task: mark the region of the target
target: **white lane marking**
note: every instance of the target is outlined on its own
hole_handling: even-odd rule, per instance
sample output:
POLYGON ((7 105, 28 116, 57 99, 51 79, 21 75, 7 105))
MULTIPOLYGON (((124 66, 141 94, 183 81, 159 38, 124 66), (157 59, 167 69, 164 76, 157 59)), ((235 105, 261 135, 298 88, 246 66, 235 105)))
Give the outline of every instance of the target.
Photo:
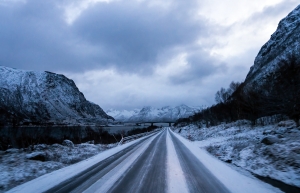
POLYGON ((168 129, 166 142, 167 142, 167 189, 169 193, 182 193, 189 192, 185 177, 178 158, 174 145, 170 136, 169 129, 168 129))
POLYGON ((126 171, 134 162, 148 147, 153 140, 153 139, 157 137, 161 132, 150 138, 147 142, 139 148, 130 156, 124 160, 118 165, 113 169, 101 178, 91 186, 83 192, 86 193, 100 193, 107 192, 116 182, 126 171))

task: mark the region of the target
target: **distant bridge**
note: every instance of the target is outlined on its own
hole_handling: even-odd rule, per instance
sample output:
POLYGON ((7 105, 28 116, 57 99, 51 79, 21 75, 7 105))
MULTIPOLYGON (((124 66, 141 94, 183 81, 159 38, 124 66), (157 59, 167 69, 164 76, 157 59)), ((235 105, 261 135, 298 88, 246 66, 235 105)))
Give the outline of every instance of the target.
POLYGON ((131 122, 134 123, 137 125, 147 124, 151 124, 152 127, 155 123, 164 123, 169 124, 170 128, 175 122, 176 121, 143 121, 139 122, 131 122))
POLYGON ((115 123, 122 124, 134 124, 138 126, 140 126, 144 124, 144 125, 146 124, 150 124, 152 126, 155 124, 160 124, 158 123, 164 124, 168 124, 170 126, 176 122, 175 120, 165 121, 161 121, 157 120, 159 121, 124 121, 126 122, 118 121, 114 121, 115 123))

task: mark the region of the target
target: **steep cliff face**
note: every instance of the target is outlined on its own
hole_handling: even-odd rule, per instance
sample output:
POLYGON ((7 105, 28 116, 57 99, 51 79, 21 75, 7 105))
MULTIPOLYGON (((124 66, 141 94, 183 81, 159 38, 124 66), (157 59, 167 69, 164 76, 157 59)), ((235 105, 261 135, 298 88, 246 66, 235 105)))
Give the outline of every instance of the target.
POLYGON ((0 113, 2 117, 0 121, 3 124, 31 122, 40 123, 62 123, 66 124, 89 123, 102 123, 108 119, 112 119, 112 117, 108 116, 99 106, 86 100, 83 94, 79 91, 74 82, 63 75, 61 75, 49 72, 38 72, 21 70, 0 66, 0 113))
POLYGON ((107 113, 115 118, 116 120, 126 122, 140 122, 147 121, 152 122, 150 121, 157 122, 166 122, 171 121, 171 122, 175 121, 180 118, 183 118, 188 117, 199 111, 202 108, 195 108, 189 107, 185 105, 182 105, 174 107, 167 106, 160 108, 155 108, 148 106, 144 107, 140 110, 135 109, 134 111, 121 111, 111 110, 107 111, 107 113))
POLYGON ((286 17, 280 21, 277 30, 272 35, 270 39, 261 49, 255 59, 254 64, 251 68, 245 80, 245 84, 258 83, 262 82, 267 80, 271 73, 279 68, 278 64, 281 59, 285 59, 288 55, 293 54, 300 56, 300 4, 286 17))

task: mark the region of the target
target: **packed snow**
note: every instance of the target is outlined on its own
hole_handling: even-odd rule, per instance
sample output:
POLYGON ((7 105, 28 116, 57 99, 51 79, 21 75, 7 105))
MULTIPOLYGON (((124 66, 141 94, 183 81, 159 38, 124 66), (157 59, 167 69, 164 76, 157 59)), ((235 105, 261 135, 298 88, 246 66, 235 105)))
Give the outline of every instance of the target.
POLYGON ((174 131, 184 137, 194 142, 194 144, 210 153, 210 154, 223 161, 239 167, 254 174, 265 177, 269 177, 283 182, 290 185, 300 187, 300 128, 296 126, 295 122, 290 120, 288 121, 283 121, 277 124, 273 124, 265 126, 251 126, 250 122, 246 121, 239 121, 232 123, 215 126, 208 128, 200 128, 195 125, 186 125, 188 126, 174 128, 174 131))
POLYGON ((170 136, 170 134, 168 131, 167 136, 166 142, 167 150, 167 171, 168 177, 167 175, 168 181, 168 192, 177 193, 182 193, 189 192, 189 191, 184 174, 181 167, 180 162, 177 155, 174 145, 170 136))

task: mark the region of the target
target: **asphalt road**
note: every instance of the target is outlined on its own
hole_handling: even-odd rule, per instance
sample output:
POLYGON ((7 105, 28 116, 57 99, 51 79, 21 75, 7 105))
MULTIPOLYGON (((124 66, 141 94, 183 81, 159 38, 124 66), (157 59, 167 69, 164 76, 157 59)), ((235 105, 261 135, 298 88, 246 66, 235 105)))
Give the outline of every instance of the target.
POLYGON ((167 144, 168 131, 170 134, 170 138, 174 145, 175 149, 180 165, 173 170, 181 168, 186 186, 187 187, 186 192, 209 193, 225 193, 229 192, 223 184, 214 177, 208 169, 191 153, 187 147, 170 132, 166 128, 154 137, 150 137, 143 140, 134 145, 127 148, 88 169, 74 177, 47 191, 47 193, 58 192, 84 192, 88 193, 93 192, 108 192, 117 193, 121 192, 140 193, 151 193, 176 192, 176 190, 170 191, 168 180, 173 180, 168 175, 169 169, 168 171, 167 160, 168 153, 167 144))
POLYGON ((175 149, 181 165, 186 181, 188 185, 189 192, 194 193, 224 193, 229 192, 226 188, 219 180, 215 178, 211 172, 198 160, 182 142, 171 133, 171 138, 174 144, 175 149))

